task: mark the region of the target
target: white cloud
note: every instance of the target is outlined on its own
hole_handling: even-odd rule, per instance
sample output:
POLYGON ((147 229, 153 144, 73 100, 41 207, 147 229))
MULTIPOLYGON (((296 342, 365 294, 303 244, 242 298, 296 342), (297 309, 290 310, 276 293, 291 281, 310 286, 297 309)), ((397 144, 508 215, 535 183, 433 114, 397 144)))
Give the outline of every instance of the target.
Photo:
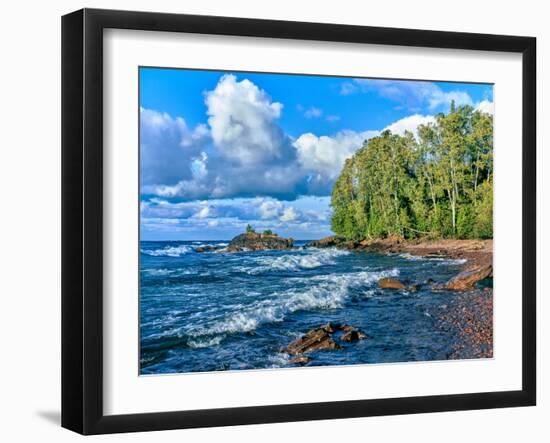
POLYGON ((340 120, 341 119, 340 116, 336 115, 328 115, 326 118, 327 121, 330 122, 335 122, 340 120))
POLYGON ((304 116, 307 118, 318 118, 322 116, 323 112, 320 108, 314 107, 313 106, 304 112, 304 116))
POLYGON ((440 109, 447 110, 450 106, 453 99, 457 106, 473 104, 472 100, 468 93, 464 91, 456 90, 445 92, 436 84, 428 81, 408 81, 373 79, 354 79, 352 84, 348 81, 341 84, 340 94, 345 95, 358 91, 365 92, 376 92, 382 97, 386 98, 399 103, 401 107, 414 112, 419 112, 423 107, 427 107, 431 112, 440 109))
POLYGON ((140 134, 141 180, 143 184, 173 184, 182 179, 190 178, 192 174, 190 162, 194 157, 199 156, 200 152, 209 140, 209 129, 204 125, 199 125, 194 128, 189 128, 183 118, 179 117, 174 118, 168 114, 140 107, 140 134))
POLYGON ((209 206, 204 206, 197 212, 192 216, 195 218, 202 219, 209 218, 211 215, 211 210, 209 206))
POLYGON ((369 138, 378 135, 378 131, 367 131, 363 132, 347 131, 342 131, 332 136, 320 136, 310 133, 303 134, 294 142, 298 155, 298 159, 303 168, 315 174, 318 174, 322 180, 334 180, 340 172, 345 160, 350 157, 357 150, 362 147, 364 141, 369 138))
POLYGON ((467 92, 461 91, 455 91, 445 92, 440 89, 436 86, 437 89, 434 89, 431 93, 428 98, 428 105, 430 110, 434 110, 443 107, 447 108, 450 107, 453 100, 456 106, 469 105, 473 105, 472 99, 467 92))
POLYGON ((349 81, 346 81, 340 85, 340 94, 343 95, 350 95, 354 93, 359 91, 359 89, 356 84, 353 83, 349 81))
MULTIPOLYGON (((247 79, 238 80, 235 75, 223 75, 214 89, 205 93, 209 127, 203 124, 190 129, 183 118, 174 118, 167 114, 145 109, 141 109, 141 194, 170 198, 201 199, 273 197, 283 200, 293 200, 302 195, 328 195, 346 160, 362 147, 365 140, 377 135, 380 131, 360 131, 344 130, 332 135, 302 134, 292 140, 279 125, 283 105, 272 100, 267 93, 247 79)), ((366 91, 373 90, 384 96, 403 103, 408 107, 421 101, 424 107, 442 107, 450 100, 455 99, 459 105, 470 97, 458 91, 444 92, 435 84, 428 82, 411 82, 355 80, 352 87, 366 91)), ((407 130, 414 133, 418 125, 434 121, 432 116, 415 113, 389 125, 386 129, 401 135, 407 130)), ((298 106, 302 113, 332 121, 339 120, 337 115, 325 115, 320 108, 298 106)), ((279 218, 284 210, 271 207, 266 202, 261 219, 279 218)), ((486 110, 490 109, 488 103, 479 103, 486 110)))
POLYGON ((477 104, 475 109, 478 111, 486 113, 492 115, 494 115, 494 102, 491 102, 487 100, 483 100, 477 104))
POLYGON ((263 219, 273 219, 278 217, 283 207, 283 205, 280 201, 271 199, 257 199, 260 203, 259 208, 260 217, 263 219))
POLYGON ((384 130, 390 130, 393 134, 404 135, 405 131, 412 132, 416 137, 418 126, 436 122, 435 121, 435 117, 430 115, 413 114, 397 121, 387 126, 384 130))
POLYGON ((294 207, 290 206, 284 209, 283 213, 279 219, 283 222, 289 222, 294 221, 298 218, 298 214, 296 211, 294 207))
POLYGON ((280 158, 284 156, 285 135, 275 121, 280 117, 283 106, 280 102, 273 102, 266 92, 260 89, 253 83, 246 79, 240 81, 233 75, 225 75, 220 80, 214 90, 207 92, 205 100, 209 117, 208 122, 211 128, 212 138, 220 154, 231 162, 247 165, 260 163, 280 158))

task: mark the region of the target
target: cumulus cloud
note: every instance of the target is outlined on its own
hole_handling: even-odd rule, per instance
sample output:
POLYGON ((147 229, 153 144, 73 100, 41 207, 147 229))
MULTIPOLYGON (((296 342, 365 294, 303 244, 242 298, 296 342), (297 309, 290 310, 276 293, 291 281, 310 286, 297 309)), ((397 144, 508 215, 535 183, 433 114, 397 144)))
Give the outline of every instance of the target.
POLYGON ((486 113, 492 115, 494 115, 494 102, 489 101, 487 100, 483 100, 477 104, 475 109, 478 111, 486 113))
POLYGON ((398 103, 400 107, 415 112, 420 111, 423 107, 427 107, 432 111, 440 109, 447 110, 453 100, 457 106, 464 105, 472 105, 473 103, 471 98, 467 92, 458 90, 445 92, 439 86, 434 83, 426 81, 407 81, 372 79, 355 79, 351 82, 347 81, 341 84, 340 94, 347 95, 357 92, 376 92, 382 97, 389 99, 398 103))
POLYGON ((273 102, 266 92, 260 89, 253 83, 246 79, 240 81, 233 75, 224 75, 220 80, 214 90, 207 92, 205 101, 207 106, 208 122, 211 128, 212 139, 223 157, 231 162, 245 165, 256 164, 280 159, 289 153, 289 149, 285 134, 276 123, 281 114, 283 107, 282 103, 273 102))
MULTIPOLYGON (((143 195, 174 199, 194 200, 236 198, 273 197, 284 200, 294 200, 303 195, 329 195, 346 159, 352 156, 369 138, 378 135, 379 131, 359 131, 345 130, 329 135, 305 133, 293 139, 283 131, 279 123, 283 110, 283 104, 273 100, 266 92, 247 79, 239 79, 234 75, 223 75, 213 89, 204 93, 208 124, 190 128, 184 119, 148 109, 141 109, 141 191, 143 195)), ((379 94, 411 106, 421 100, 427 107, 440 107, 453 98, 459 104, 470 99, 457 91, 446 93, 430 82, 415 82, 377 81, 375 87, 371 80, 357 80, 350 83, 358 90, 376 90, 379 94)), ((433 122, 433 116, 416 113, 386 126, 394 133, 402 134, 406 131, 416 132, 418 125, 433 122)), ((263 207, 257 207, 257 215, 260 220, 282 217, 285 209, 265 201, 263 207)), ((201 206, 191 213, 195 221, 204 218, 214 209, 201 206)), ((324 115, 321 109, 300 107, 302 113, 320 117, 324 115)), ((488 113, 491 107, 489 102, 480 102, 478 107, 488 113)), ((335 122, 339 116, 329 115, 324 119, 335 122)))
POLYGON ((141 180, 143 184, 173 184, 182 179, 193 177, 192 163, 195 158, 200 159, 202 155, 201 151, 209 140, 209 131, 205 125, 199 125, 194 128, 189 128, 182 117, 173 117, 166 113, 161 113, 154 110, 140 108, 140 134, 141 180))
MULTIPOLYGON (((271 195, 281 197, 295 197, 304 179, 296 159, 296 151, 289 136, 282 130, 278 123, 283 108, 282 104, 272 100, 268 94, 246 78, 240 81, 233 75, 223 75, 214 89, 205 93, 205 103, 207 108, 208 126, 198 128, 180 144, 187 146, 190 153, 183 168, 181 164, 170 166, 176 173, 179 169, 179 180, 168 180, 157 182, 143 181, 142 193, 171 198, 178 197, 190 199, 209 198, 229 198, 237 196, 271 195), (198 142, 203 134, 208 134, 208 145, 205 150, 198 142), (197 140, 196 144, 188 143, 187 139, 197 140), (191 149, 200 145, 200 149, 191 149)), ((158 151, 158 156, 164 156, 164 152, 158 151)), ((161 145, 164 140, 159 140, 157 146, 161 145)), ((154 157, 147 160, 154 161, 154 157)))
POLYGON ((260 199, 259 209, 260 219, 271 219, 278 218, 283 208, 283 204, 280 201, 271 199, 260 199))
POLYGON ((467 105, 473 105, 472 99, 467 92, 461 91, 454 91, 444 92, 440 89, 436 87, 429 96, 428 101, 430 110, 434 110, 442 107, 446 108, 450 107, 452 102, 454 102, 456 106, 467 105))
POLYGON ((213 215, 211 210, 209 206, 203 206, 201 209, 196 212, 193 216, 194 218, 203 219, 209 218, 212 214, 213 215))
POLYGON ((345 160, 353 155, 355 151, 362 147, 364 141, 374 136, 378 135, 378 131, 357 132, 348 130, 339 132, 333 136, 318 136, 312 133, 307 133, 302 135, 294 142, 298 155, 298 160, 304 169, 310 173, 312 177, 322 182, 329 182, 334 180, 340 172, 345 160))
POLYGON ((298 219, 298 214, 295 209, 294 207, 290 206, 284 209, 282 216, 281 214, 280 220, 283 222, 289 222, 294 221, 298 219))
POLYGON ((407 132, 412 132, 416 137, 418 126, 436 122, 435 121, 435 117, 430 115, 413 114, 397 121, 387 126, 384 130, 390 130, 394 134, 403 135, 407 132))

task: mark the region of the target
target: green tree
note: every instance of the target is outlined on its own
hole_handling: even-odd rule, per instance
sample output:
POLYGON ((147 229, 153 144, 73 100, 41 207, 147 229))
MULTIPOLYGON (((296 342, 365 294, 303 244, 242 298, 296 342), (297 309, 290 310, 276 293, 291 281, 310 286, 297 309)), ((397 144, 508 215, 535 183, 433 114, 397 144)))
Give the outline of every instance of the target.
POLYGON ((385 130, 380 136, 369 139, 345 164, 332 190, 331 203, 333 211, 331 225, 334 232, 349 239, 357 240, 395 236, 406 238, 428 236, 434 238, 492 238, 492 193, 493 151, 492 116, 475 110, 469 106, 456 107, 453 103, 450 113, 437 115, 434 122, 418 127, 416 136, 410 133, 400 136, 385 130))
POLYGON ((249 224, 247 224, 246 229, 246 233, 255 233, 255 229, 249 224))

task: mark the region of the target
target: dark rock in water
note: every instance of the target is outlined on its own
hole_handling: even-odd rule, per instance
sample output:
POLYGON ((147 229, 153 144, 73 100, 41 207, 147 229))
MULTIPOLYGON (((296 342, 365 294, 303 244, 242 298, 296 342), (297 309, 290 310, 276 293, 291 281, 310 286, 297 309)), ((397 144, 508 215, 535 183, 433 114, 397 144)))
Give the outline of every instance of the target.
POLYGON ((459 291, 464 291, 473 289, 476 283, 487 278, 492 277, 493 269, 492 264, 486 264, 478 266, 472 267, 461 272, 454 277, 450 279, 447 283, 442 286, 435 287, 435 289, 443 289, 459 291))
POLYGON ((285 348, 280 351, 291 354, 295 356, 290 362, 304 364, 312 360, 308 357, 302 355, 306 353, 323 350, 337 350, 341 348, 333 339, 333 335, 338 332, 344 332, 340 337, 341 341, 350 343, 359 340, 367 339, 369 337, 366 334, 350 325, 334 323, 330 322, 326 324, 311 330, 301 337, 293 341, 285 348))
POLYGON ((207 246, 203 246, 195 248, 195 252, 199 253, 208 252, 213 252, 217 250, 222 249, 221 247, 217 246, 205 245, 207 246))
POLYGON ((340 348, 338 344, 332 339, 330 333, 321 327, 310 331, 301 337, 290 343, 284 350, 286 352, 293 355, 322 350, 334 350, 340 348))
POLYGON ((341 329, 341 325, 334 323, 330 322, 325 325, 324 325, 319 328, 330 334, 334 333, 335 332, 340 329, 341 329))
POLYGON ((346 241, 345 239, 337 236, 329 236, 318 240, 314 240, 309 242, 304 246, 309 247, 315 247, 320 248, 335 247, 342 246, 346 241))
POLYGON ((307 356, 303 355, 298 355, 290 359, 289 363, 294 364, 299 364, 303 365, 309 363, 311 360, 311 358, 307 356))
POLYGON ((367 339, 368 337, 367 335, 362 332, 358 330, 353 329, 349 331, 342 335, 340 339, 345 342, 353 342, 359 340, 367 339))
POLYGON ((267 234, 251 232, 249 233, 241 234, 232 239, 226 250, 230 252, 269 250, 283 250, 292 248, 293 244, 293 238, 286 239, 273 234, 267 234))

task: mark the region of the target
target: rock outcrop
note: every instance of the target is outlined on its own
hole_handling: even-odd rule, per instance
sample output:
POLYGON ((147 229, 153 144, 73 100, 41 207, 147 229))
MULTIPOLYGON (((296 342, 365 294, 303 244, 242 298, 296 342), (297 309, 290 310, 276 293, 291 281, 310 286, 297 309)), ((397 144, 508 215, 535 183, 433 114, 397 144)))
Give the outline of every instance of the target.
POLYGON ((311 352, 329 350, 338 350, 342 347, 334 340, 337 339, 344 343, 350 343, 369 338, 366 334, 350 325, 330 323, 311 330, 302 336, 292 342, 280 351, 293 355, 293 358, 288 361, 293 364, 308 364, 312 359, 312 357, 303 355, 311 352))
POLYGON ((331 337, 331 327, 324 326, 319 328, 311 330, 301 337, 290 343, 284 350, 286 352, 293 355, 296 355, 315 351, 332 349, 332 350, 341 348, 331 337))
POLYGON ((318 240, 313 240, 309 242, 304 246, 309 247, 314 247, 321 248, 336 247, 341 246, 347 241, 341 237, 335 236, 329 236, 318 240))
POLYGON ((293 238, 286 239, 273 234, 267 234, 251 232, 247 233, 241 234, 232 239, 226 250, 228 252, 252 251, 269 250, 283 250, 292 248, 293 244, 293 238))
POLYGON ((209 252, 213 252, 221 249, 223 248, 219 246, 215 246, 207 245, 206 246, 202 246, 195 248, 195 252, 200 253, 209 252))
POLYGON ((473 289, 475 287, 476 283, 487 278, 492 277, 493 269, 492 264, 483 264, 483 265, 471 267, 461 272, 451 279, 445 284, 436 288, 437 289, 444 289, 458 291, 464 291, 473 289))

